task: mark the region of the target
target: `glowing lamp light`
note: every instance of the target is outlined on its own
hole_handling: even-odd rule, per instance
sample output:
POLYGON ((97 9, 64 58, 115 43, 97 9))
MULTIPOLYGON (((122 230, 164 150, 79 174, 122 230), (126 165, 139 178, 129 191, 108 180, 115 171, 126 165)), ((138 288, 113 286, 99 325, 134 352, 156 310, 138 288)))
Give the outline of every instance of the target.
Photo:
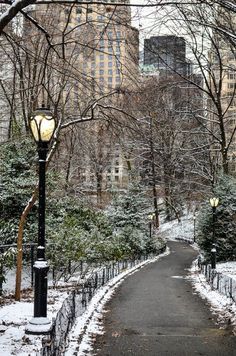
POLYGON ((210 199, 210 203, 212 207, 217 207, 219 203, 219 199, 215 197, 214 197, 210 199))
POLYGON ((49 143, 52 138, 55 131, 56 126, 56 122, 55 118, 53 114, 49 109, 45 108, 38 108, 32 115, 29 120, 30 128, 33 136, 36 142, 38 143, 42 142, 49 143))

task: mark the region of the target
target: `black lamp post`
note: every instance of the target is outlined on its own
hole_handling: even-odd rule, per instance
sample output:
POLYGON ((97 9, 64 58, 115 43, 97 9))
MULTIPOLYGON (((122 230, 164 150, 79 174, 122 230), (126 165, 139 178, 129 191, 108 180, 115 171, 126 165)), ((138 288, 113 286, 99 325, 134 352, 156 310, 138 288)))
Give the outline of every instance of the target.
POLYGON ((47 316, 47 275, 49 267, 45 258, 45 175, 47 154, 49 145, 55 131, 56 125, 56 121, 51 111, 43 107, 44 108, 37 109, 32 115, 29 120, 29 125, 33 136, 38 146, 39 168, 39 191, 38 222, 38 235, 37 258, 34 265, 35 278, 34 287, 34 316, 26 328, 26 333, 40 334, 49 332, 51 327, 51 323, 47 316))
POLYGON ((149 235, 151 241, 152 238, 152 229, 153 221, 155 217, 155 216, 154 212, 153 214, 148 215, 149 221, 149 235))
POLYGON ((212 269, 215 269, 216 267, 216 246, 215 233, 216 215, 216 207, 217 207, 219 203, 219 199, 214 197, 210 199, 210 203, 212 207, 212 221, 213 225, 212 227, 213 239, 211 253, 211 265, 212 269))

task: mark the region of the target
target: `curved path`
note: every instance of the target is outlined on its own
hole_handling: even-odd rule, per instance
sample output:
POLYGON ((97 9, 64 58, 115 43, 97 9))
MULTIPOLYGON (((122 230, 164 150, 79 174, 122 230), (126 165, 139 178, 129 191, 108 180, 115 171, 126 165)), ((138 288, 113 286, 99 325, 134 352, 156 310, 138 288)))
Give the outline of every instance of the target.
POLYGON ((107 312, 104 317, 105 334, 97 338, 94 349, 94 354, 101 356, 188 356, 200 355, 209 356, 236 356, 236 339, 229 329, 220 329, 206 304, 198 295, 193 292, 190 281, 183 278, 188 273, 187 269, 191 266, 192 261, 198 254, 186 243, 168 242, 171 254, 154 263, 152 263, 130 276, 120 285, 111 301, 106 306, 107 312))

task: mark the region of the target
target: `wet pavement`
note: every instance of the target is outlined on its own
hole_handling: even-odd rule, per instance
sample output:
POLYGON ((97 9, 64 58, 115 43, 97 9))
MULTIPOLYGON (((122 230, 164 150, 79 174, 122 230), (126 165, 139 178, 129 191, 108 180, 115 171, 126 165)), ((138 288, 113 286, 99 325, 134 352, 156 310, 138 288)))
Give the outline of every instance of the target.
POLYGON ((194 355, 215 356, 236 356, 236 337, 232 335, 231 327, 220 328, 215 317, 210 311, 209 307, 194 291, 189 280, 185 279, 192 262, 198 254, 188 244, 176 242, 169 242, 170 254, 153 263, 149 264, 141 270, 126 278, 116 291, 115 295, 107 304, 104 319, 105 334, 97 337, 94 349, 94 355, 103 356, 190 356, 194 355))

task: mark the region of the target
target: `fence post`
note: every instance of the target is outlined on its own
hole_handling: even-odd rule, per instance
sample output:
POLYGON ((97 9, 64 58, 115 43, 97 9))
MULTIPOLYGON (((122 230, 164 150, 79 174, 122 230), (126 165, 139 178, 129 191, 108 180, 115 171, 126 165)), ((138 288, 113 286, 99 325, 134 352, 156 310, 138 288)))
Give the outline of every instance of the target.
POLYGON ((219 273, 217 273, 217 290, 219 290, 219 273))
POLYGON ((230 298, 233 299, 232 296, 232 278, 230 278, 230 298))
POLYGON ((87 304, 86 294, 85 289, 85 284, 83 284, 82 287, 82 299, 81 300, 82 306, 86 308, 87 304))
MULTIPOLYGON (((0 296, 2 295, 3 291, 3 282, 4 278, 3 275, 4 273, 3 268, 3 264, 0 264, 0 296)), ((3 249, 0 249, 0 254, 4 253, 3 252, 3 249)))
POLYGON ((97 289, 98 283, 98 274, 96 271, 95 275, 94 286, 94 290, 97 289))

